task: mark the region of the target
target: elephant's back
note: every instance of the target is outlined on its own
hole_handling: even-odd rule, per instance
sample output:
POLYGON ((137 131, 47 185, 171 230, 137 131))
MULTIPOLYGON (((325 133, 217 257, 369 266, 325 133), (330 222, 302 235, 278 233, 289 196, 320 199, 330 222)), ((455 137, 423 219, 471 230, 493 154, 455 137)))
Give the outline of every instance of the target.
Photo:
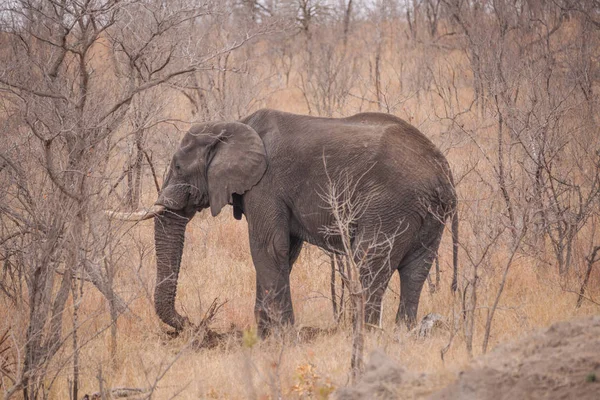
POLYGON ((286 147, 286 151, 297 149, 305 151, 332 145, 341 150, 350 151, 354 148, 366 149, 370 151, 379 150, 382 146, 393 151, 399 156, 408 156, 412 153, 421 157, 444 158, 435 145, 422 133, 415 127, 407 122, 393 115, 375 112, 360 113, 346 118, 337 118, 319 117, 295 114, 269 109, 262 109, 240 121, 250 125, 256 130, 266 144, 272 146, 282 145, 286 147))
POLYGON ((366 190, 380 191, 384 190, 390 195, 406 196, 408 192, 422 194, 436 189, 450 174, 448 164, 444 156, 431 141, 414 126, 395 116, 381 113, 361 113, 345 118, 326 118, 300 115, 265 109, 256 112, 242 121, 253 126, 265 143, 271 169, 283 178, 298 183, 301 187, 330 178, 341 173, 349 174, 356 180, 360 179, 366 190))

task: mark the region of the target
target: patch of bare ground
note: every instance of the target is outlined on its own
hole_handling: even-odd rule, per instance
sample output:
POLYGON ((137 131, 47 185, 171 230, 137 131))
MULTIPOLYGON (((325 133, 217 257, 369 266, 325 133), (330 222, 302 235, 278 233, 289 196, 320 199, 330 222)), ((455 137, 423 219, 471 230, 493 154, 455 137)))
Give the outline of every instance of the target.
POLYGON ((362 378, 356 385, 338 390, 336 398, 340 400, 387 399, 471 400, 546 399, 600 399, 600 315, 568 321, 560 322, 516 342, 500 345, 492 352, 475 360, 468 369, 460 372, 457 381, 440 390, 444 380, 433 374, 418 374, 407 370, 381 352, 373 352, 362 378))
POLYGON ((359 382, 355 385, 343 388, 336 392, 336 397, 338 400, 395 399, 418 399, 423 398, 441 385, 441 380, 435 376, 423 373, 415 373, 407 370, 395 361, 390 358, 382 351, 374 351, 370 356, 364 373, 359 382))
POLYGON ((473 363, 471 368, 461 373, 456 382, 430 397, 433 400, 462 399, 501 399, 600 399, 600 316, 591 317, 556 323, 548 328, 516 342, 499 346, 492 352, 473 363))

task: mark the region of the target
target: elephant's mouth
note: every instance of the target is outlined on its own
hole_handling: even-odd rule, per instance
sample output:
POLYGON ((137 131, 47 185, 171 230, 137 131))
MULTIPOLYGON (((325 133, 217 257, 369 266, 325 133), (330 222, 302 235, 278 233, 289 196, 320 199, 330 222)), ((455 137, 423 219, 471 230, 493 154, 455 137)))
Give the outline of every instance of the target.
MULTIPOLYGON (((173 190, 173 186, 165 188, 155 203, 155 205, 164 207, 170 211, 187 214, 199 211, 209 207, 208 196, 200 191, 196 186, 187 184, 184 190, 173 190)), ((180 186, 179 189, 183 189, 180 186)))
POLYGON ((170 197, 162 196, 155 202, 155 205, 163 207, 167 210, 172 211, 179 211, 184 209, 188 203, 187 202, 187 198, 190 195, 186 195, 186 201, 181 201, 183 202, 176 201, 170 197))
POLYGON ((192 190, 188 195, 187 201, 190 206, 194 211, 199 212, 209 207, 210 206, 209 202, 208 195, 198 190, 192 190))
POLYGON ((183 215, 189 218, 190 217, 197 212, 199 212, 209 207, 209 203, 200 199, 191 199, 189 195, 187 201, 182 205, 175 204, 171 202, 167 201, 156 201, 155 206, 163 207, 166 212, 170 212, 176 214, 183 215))

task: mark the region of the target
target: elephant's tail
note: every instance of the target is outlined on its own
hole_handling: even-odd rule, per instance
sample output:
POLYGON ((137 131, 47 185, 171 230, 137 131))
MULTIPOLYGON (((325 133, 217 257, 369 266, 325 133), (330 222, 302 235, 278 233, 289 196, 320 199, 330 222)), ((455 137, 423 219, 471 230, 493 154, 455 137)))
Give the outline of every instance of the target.
POLYGON ((451 287, 452 291, 456 293, 457 287, 458 264, 459 236, 459 228, 458 209, 459 208, 455 207, 452 217, 452 233, 453 255, 453 275, 451 287))

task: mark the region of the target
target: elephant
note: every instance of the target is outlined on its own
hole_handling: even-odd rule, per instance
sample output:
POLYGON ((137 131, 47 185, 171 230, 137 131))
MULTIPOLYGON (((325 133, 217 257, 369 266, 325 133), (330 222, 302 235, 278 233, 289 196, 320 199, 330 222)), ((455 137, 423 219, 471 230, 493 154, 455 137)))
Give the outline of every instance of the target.
POLYGON ((348 233, 353 251, 370 242, 364 238, 386 238, 390 245, 387 251, 375 254, 360 266, 360 281, 365 292, 365 323, 380 326, 382 298, 393 273, 399 271, 401 284, 400 301, 396 321, 411 326, 415 323, 421 291, 439 246, 447 217, 452 216, 453 268, 452 289, 456 290, 458 238, 457 196, 448 161, 432 142, 415 127, 394 115, 372 112, 365 112, 344 118, 328 118, 293 114, 270 109, 262 109, 238 121, 201 123, 192 126, 183 138, 172 159, 159 196, 152 208, 132 214, 126 218, 138 220, 154 217, 154 233, 157 265, 157 277, 154 298, 156 313, 162 321, 180 332, 192 323, 174 308, 186 226, 196 213, 208 208, 213 216, 217 216, 226 204, 233 205, 233 216, 239 220, 244 216, 247 222, 251 255, 256 272, 256 290, 255 313, 259 335, 264 336, 277 326, 295 323, 290 288, 290 273, 305 241, 339 255, 344 252, 342 237, 325 228, 335 224, 335 218, 324 194, 333 181, 351 182, 345 201, 362 201, 363 209, 354 215, 348 233))

